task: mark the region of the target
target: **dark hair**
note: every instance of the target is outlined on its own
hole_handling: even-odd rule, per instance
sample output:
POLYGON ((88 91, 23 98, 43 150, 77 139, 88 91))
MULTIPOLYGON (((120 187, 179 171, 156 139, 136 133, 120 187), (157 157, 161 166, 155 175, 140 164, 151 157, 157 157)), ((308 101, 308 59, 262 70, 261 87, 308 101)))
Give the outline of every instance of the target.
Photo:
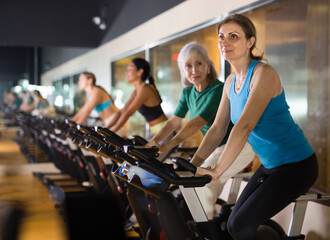
POLYGON ((33 93, 37 95, 37 96, 41 97, 41 95, 39 91, 37 90, 32 91, 35 92, 33 93))
POLYGON ((12 92, 8 93, 10 94, 16 99, 18 99, 18 96, 16 92, 12 92))
POLYGON ((137 70, 143 69, 143 73, 141 77, 142 81, 146 82, 148 84, 152 84, 156 90, 161 102, 162 102, 162 100, 157 88, 156 87, 154 78, 150 75, 150 65, 145 59, 141 58, 134 58, 132 61, 132 63, 136 66, 137 70))
POLYGON ((132 61, 135 66, 136 66, 137 70, 143 69, 143 73, 141 77, 141 78, 145 83, 148 80, 150 84, 154 85, 155 87, 155 82, 153 77, 150 74, 150 65, 145 59, 141 58, 134 58, 132 61))
POLYGON ((96 85, 96 78, 94 74, 90 72, 85 71, 85 72, 80 73, 84 75, 89 79, 90 77, 92 80, 92 82, 94 86, 99 88, 106 93, 112 102, 114 103, 114 99, 113 99, 112 95, 111 95, 102 87, 98 85, 96 85))
POLYGON ((240 26, 243 30, 247 39, 249 39, 252 37, 256 38, 254 43, 250 49, 250 55, 251 59, 259 61, 263 59, 263 54, 262 54, 259 56, 255 56, 252 52, 256 45, 257 38, 256 35, 256 30, 254 25, 250 19, 243 15, 239 14, 235 14, 228 16, 221 21, 220 22, 218 25, 217 31, 219 35, 219 31, 222 26, 228 23, 234 23, 240 26))
POLYGON ((80 73, 84 75, 88 78, 87 79, 91 78, 92 80, 93 85, 97 84, 96 83, 96 78, 94 74, 90 72, 85 71, 85 72, 80 73))

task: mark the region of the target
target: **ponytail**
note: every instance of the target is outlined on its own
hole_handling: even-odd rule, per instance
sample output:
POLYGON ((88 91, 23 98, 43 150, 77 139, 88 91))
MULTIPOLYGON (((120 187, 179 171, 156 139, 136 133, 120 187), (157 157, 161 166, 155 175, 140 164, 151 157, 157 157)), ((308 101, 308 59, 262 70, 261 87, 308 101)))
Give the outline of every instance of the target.
POLYGON ((150 65, 145 59, 141 58, 134 58, 132 61, 132 63, 136 66, 137 70, 143 69, 143 73, 141 77, 141 80, 145 82, 146 84, 150 84, 153 85, 156 92, 159 97, 159 98, 162 103, 162 99, 156 87, 154 78, 150 75, 150 65))
POLYGON ((155 86, 155 82, 154 78, 150 75, 146 78, 145 83, 147 84, 151 84, 155 86))
POLYGON ((102 87, 98 85, 95 85, 95 87, 99 88, 106 93, 114 105, 114 100, 112 96, 113 95, 111 95, 102 87))

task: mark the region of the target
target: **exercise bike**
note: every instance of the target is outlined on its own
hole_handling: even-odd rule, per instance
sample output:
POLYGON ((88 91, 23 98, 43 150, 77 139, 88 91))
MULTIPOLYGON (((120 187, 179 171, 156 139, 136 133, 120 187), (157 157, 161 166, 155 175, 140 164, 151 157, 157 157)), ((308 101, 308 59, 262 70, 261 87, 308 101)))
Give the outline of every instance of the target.
MULTIPOLYGON (((184 159, 178 158, 172 158, 173 162, 179 167, 176 169, 172 166, 160 162, 143 152, 145 149, 137 148, 131 145, 125 145, 122 150, 133 159, 126 164, 138 166, 151 173, 162 180, 162 184, 157 183, 151 188, 146 188, 142 183, 138 176, 131 179, 124 178, 128 183, 135 182, 136 185, 153 196, 155 200, 164 199, 165 190, 156 192, 157 187, 159 187, 164 183, 179 185, 185 199, 193 217, 193 221, 189 221, 189 230, 195 233, 194 235, 188 234, 183 238, 176 238, 176 236, 169 236, 173 229, 166 230, 167 224, 173 220, 168 218, 168 216, 164 219, 159 219, 165 230, 165 234, 168 239, 232 239, 226 232, 226 220, 229 216, 232 205, 236 200, 241 180, 250 174, 239 174, 235 176, 231 188, 231 193, 229 197, 227 205, 228 207, 224 206, 218 218, 213 220, 208 220, 196 193, 194 187, 204 186, 210 179, 206 180, 208 176, 202 177, 193 177, 196 168, 184 159), (185 171, 177 171, 183 169, 185 171)), ((301 229, 308 201, 313 201, 326 200, 330 198, 329 196, 324 196, 316 194, 309 194, 299 197, 295 202, 295 207, 288 233, 286 234, 279 224, 270 219, 261 225, 258 229, 258 233, 265 239, 305 239, 301 233, 301 229)), ((113 169, 113 173, 119 176, 121 175, 117 169, 113 169)), ((158 216, 165 215, 160 208, 158 216)))

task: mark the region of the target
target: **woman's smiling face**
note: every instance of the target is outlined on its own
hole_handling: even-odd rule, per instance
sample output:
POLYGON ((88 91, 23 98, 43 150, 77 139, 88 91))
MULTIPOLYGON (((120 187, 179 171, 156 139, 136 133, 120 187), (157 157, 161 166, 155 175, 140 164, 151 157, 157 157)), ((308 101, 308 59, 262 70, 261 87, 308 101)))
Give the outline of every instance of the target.
POLYGON ((189 82, 195 85, 197 84, 201 84, 207 81, 207 76, 210 69, 210 66, 201 55, 196 53, 197 54, 192 54, 187 60, 184 65, 184 72, 185 76, 189 82))

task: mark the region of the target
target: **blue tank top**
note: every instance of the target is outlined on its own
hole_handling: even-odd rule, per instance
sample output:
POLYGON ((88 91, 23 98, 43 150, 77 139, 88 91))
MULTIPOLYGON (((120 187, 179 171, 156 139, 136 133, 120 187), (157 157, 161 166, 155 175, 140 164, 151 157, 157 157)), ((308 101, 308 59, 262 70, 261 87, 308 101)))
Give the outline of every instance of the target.
POLYGON ((45 101, 40 103, 39 103, 37 107, 37 109, 39 109, 43 108, 47 106, 47 102, 45 101))
POLYGON ((108 100, 108 101, 101 103, 100 103, 97 105, 96 106, 94 109, 97 113, 101 113, 102 112, 109 107, 112 103, 111 99, 108 100))
MULTIPOLYGON (((271 99, 269 103, 254 129, 251 132, 248 141, 259 158, 264 167, 268 168, 272 168, 289 163, 298 162, 305 159, 313 154, 314 150, 308 142, 301 129, 294 121, 289 111, 289 107, 286 102, 284 89, 280 95, 271 99)), ((249 87, 254 68, 259 62, 254 60, 249 66, 245 81, 239 93, 235 93, 235 79, 236 75, 234 75, 230 89, 229 95, 230 103, 231 119, 234 124, 238 121, 240 117, 250 93, 249 87)))

